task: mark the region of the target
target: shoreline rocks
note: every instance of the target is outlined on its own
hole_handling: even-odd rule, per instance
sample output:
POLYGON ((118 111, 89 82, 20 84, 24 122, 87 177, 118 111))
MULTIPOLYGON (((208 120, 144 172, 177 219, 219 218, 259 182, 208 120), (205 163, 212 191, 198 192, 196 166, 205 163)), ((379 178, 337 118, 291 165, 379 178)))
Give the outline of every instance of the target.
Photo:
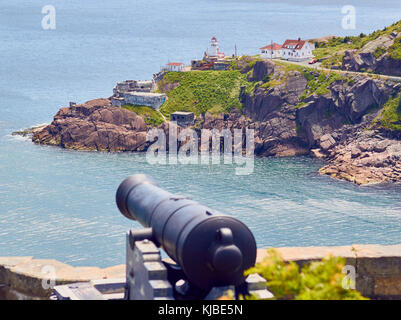
POLYGON ((12 133, 13 136, 20 136, 25 137, 32 138, 33 135, 38 132, 45 128, 47 125, 48 124, 43 124, 45 125, 36 126, 22 130, 13 132, 12 133))
POLYGON ((352 135, 345 141, 337 145, 334 143, 326 150, 327 154, 326 159, 330 163, 319 170, 321 174, 331 175, 331 177, 349 181, 361 185, 391 182, 401 182, 401 141, 394 139, 382 137, 379 131, 371 130, 359 132, 352 135))
POLYGON ((69 149, 96 151, 111 151, 115 152, 124 151, 144 151, 147 147, 146 137, 147 127, 143 118, 132 112, 124 109, 113 107, 109 99, 95 99, 82 104, 77 105, 66 108, 61 108, 55 116, 51 124, 41 129, 33 132, 32 141, 39 144, 54 145, 69 149))

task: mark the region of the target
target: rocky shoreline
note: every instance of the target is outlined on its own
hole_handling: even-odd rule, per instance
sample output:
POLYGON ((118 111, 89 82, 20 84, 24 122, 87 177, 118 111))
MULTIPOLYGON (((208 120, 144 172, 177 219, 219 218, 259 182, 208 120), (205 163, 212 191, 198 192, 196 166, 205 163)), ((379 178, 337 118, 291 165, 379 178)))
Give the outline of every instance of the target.
MULTIPOLYGON (((196 116, 195 129, 220 129, 251 128, 255 129, 255 156, 293 156, 310 154, 326 160, 327 164, 318 172, 362 185, 376 183, 401 181, 401 139, 397 132, 386 130, 376 125, 374 119, 377 119, 386 103, 391 97, 400 93, 400 83, 364 75, 339 76, 306 68, 289 68, 277 63, 256 59, 251 68, 248 63, 243 66, 238 63, 239 72, 246 74, 253 90, 242 89, 239 98, 242 105, 242 110, 234 108, 228 113, 213 114, 208 112, 196 116)), ((69 149, 118 152, 139 152, 146 151, 150 144, 146 139, 146 133, 152 128, 142 117, 131 111, 112 106, 108 98, 93 100, 66 108, 61 108, 50 125, 32 131, 32 141, 39 144, 54 145, 69 149)), ((168 134, 168 121, 158 126, 168 134)), ((176 89, 180 84, 167 84, 167 91, 176 89)))

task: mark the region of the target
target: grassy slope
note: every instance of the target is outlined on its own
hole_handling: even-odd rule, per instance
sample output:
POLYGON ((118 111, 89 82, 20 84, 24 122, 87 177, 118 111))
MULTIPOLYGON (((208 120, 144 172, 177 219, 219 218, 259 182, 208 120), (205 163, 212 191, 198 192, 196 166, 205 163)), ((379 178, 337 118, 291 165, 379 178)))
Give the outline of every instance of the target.
MULTIPOLYGON (((320 59, 325 57, 332 56, 329 60, 324 63, 327 66, 331 64, 336 66, 341 65, 344 51, 354 49, 359 50, 370 41, 374 40, 383 35, 388 35, 395 31, 396 32, 401 32, 401 20, 392 25, 381 30, 378 30, 368 35, 361 34, 360 36, 356 36, 338 37, 331 39, 326 43, 321 42, 317 44, 317 48, 313 51, 316 58, 320 59)), ((394 53, 393 57, 395 58, 399 57, 401 60, 401 46, 398 41, 389 51, 389 55, 394 53)), ((374 54, 379 55, 383 54, 383 52, 377 52, 374 54)))
POLYGON ((134 112, 144 118, 145 123, 149 125, 156 126, 164 122, 163 118, 157 111, 152 108, 147 106, 131 105, 125 105, 121 108, 134 112))
POLYGON ((240 89, 242 85, 248 85, 246 78, 246 74, 242 74, 237 70, 232 70, 228 71, 202 71, 180 72, 170 72, 165 75, 162 83, 159 83, 159 92, 168 84, 173 83, 179 83, 178 87, 167 92, 168 99, 159 110, 167 117, 174 111, 186 111, 193 112, 197 115, 207 111, 213 113, 228 112, 234 107, 240 110, 242 106, 239 100, 240 89))
POLYGON ((388 102, 384 105, 382 110, 380 114, 374 121, 374 125, 395 131, 401 131, 401 94, 388 100, 388 102))

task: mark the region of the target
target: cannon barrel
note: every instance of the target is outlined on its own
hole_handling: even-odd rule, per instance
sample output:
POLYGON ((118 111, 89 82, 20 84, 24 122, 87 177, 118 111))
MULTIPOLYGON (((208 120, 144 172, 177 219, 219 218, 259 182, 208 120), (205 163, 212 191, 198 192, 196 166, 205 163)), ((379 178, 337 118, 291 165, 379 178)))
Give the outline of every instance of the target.
POLYGON ((156 181, 150 177, 142 174, 137 174, 129 177, 122 182, 117 190, 116 199, 117 205, 122 214, 128 218, 140 222, 151 234, 150 239, 163 248, 168 255, 180 266, 190 282, 202 290, 209 290, 215 286, 238 285, 244 282, 243 272, 255 264, 256 256, 256 243, 252 233, 245 224, 230 216, 225 215, 184 197, 174 195, 158 187, 156 181))

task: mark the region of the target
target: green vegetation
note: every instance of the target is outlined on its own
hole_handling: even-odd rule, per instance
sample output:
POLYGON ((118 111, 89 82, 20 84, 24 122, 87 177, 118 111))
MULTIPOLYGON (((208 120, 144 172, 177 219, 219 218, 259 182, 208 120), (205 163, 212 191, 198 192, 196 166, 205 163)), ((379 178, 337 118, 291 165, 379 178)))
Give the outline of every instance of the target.
POLYGON ((326 59, 322 61, 321 66, 325 68, 340 68, 342 65, 343 59, 345 55, 344 52, 337 52, 339 53, 334 53, 334 54, 330 56, 326 59))
POLYGON ((230 62, 230 70, 241 70, 245 69, 247 71, 246 72, 252 69, 256 63, 258 61, 262 61, 262 59, 258 56, 250 56, 244 55, 230 62))
POLYGON ((136 114, 144 118, 145 123, 152 126, 157 126, 164 122, 164 120, 161 114, 157 111, 152 108, 147 106, 133 105, 125 105, 121 108, 137 113, 136 114))
POLYGON ((376 58, 379 58, 386 53, 386 52, 385 48, 381 47, 378 47, 373 53, 376 58))
POLYGON ((295 74, 294 71, 298 72, 304 75, 307 80, 312 80, 313 76, 312 75, 312 71, 313 73, 315 69, 307 67, 294 64, 287 63, 279 61, 274 61, 275 64, 281 67, 281 70, 285 73, 281 74, 280 78, 272 78, 271 76, 266 79, 266 83, 265 81, 260 87, 265 88, 271 88, 288 82, 289 77, 295 74))
POLYGON ((265 82, 259 86, 262 88, 266 88, 268 89, 282 84, 287 82, 288 78, 296 71, 300 73, 304 76, 307 81, 307 85, 305 91, 301 96, 300 101, 295 108, 300 108, 306 105, 304 101, 305 99, 314 94, 320 95, 324 95, 330 93, 330 86, 333 82, 338 81, 346 81, 349 85, 353 85, 354 79, 351 77, 347 77, 338 73, 334 72, 317 70, 311 67, 307 67, 294 64, 284 63, 286 62, 275 61, 275 64, 281 67, 284 73, 279 79, 270 77, 264 80, 265 82))
POLYGON ((161 106, 160 110, 165 116, 169 116, 172 112, 179 111, 184 111, 193 112, 197 115, 208 111, 216 114, 222 112, 228 112, 233 108, 237 108, 241 111, 242 105, 239 98, 241 86, 250 86, 255 84, 247 81, 247 76, 236 69, 227 71, 202 71, 180 72, 170 72, 166 74, 159 86, 159 91, 166 91, 168 85, 174 83, 180 83, 177 87, 166 92, 168 98, 166 102, 161 106))
POLYGON ((323 72, 322 71, 317 79, 316 78, 308 82, 306 92, 305 92, 307 96, 314 94, 320 95, 324 95, 330 92, 329 88, 332 83, 336 81, 347 81, 347 78, 337 73, 323 72))
MULTIPOLYGON (((340 60, 342 62, 343 53, 345 50, 360 49, 369 42, 374 40, 384 35, 389 35, 394 32, 401 32, 401 20, 392 25, 381 30, 378 30, 368 35, 362 34, 358 36, 335 37, 328 40, 328 42, 316 42, 316 48, 313 53, 318 60, 325 57, 329 57, 329 58, 325 65, 329 65, 332 61, 335 65, 339 65, 340 60)), ((395 52, 399 53, 394 55, 397 57, 400 56, 401 60, 401 52, 397 46, 400 45, 399 40, 395 45, 395 52)), ((374 55, 381 55, 385 53, 379 49, 374 55)))
POLYGON ((380 114, 373 122, 374 125, 395 131, 401 131, 401 94, 398 95, 389 99, 385 105, 384 105, 380 114))
POLYGON ((401 60, 401 38, 397 38, 394 42, 394 44, 390 47, 388 52, 389 56, 395 60, 401 60))
POLYGON ((254 267, 245 272, 245 276, 254 273, 258 273, 267 280, 267 287, 273 294, 275 299, 316 300, 368 300, 355 290, 342 288, 345 274, 342 271, 345 264, 345 259, 338 257, 330 257, 326 258, 321 261, 312 262, 306 265, 300 270, 298 265, 294 262, 284 262, 276 250, 270 248, 269 253, 269 257, 254 267))
POLYGON ((300 101, 295 108, 300 108, 306 105, 304 101, 305 99, 314 94, 319 95, 324 95, 330 93, 330 86, 333 82, 338 81, 346 81, 349 83, 353 82, 352 78, 348 78, 340 74, 334 72, 320 71, 313 70, 313 71, 305 69, 301 72, 308 82, 306 88, 304 92, 300 97, 300 101))

